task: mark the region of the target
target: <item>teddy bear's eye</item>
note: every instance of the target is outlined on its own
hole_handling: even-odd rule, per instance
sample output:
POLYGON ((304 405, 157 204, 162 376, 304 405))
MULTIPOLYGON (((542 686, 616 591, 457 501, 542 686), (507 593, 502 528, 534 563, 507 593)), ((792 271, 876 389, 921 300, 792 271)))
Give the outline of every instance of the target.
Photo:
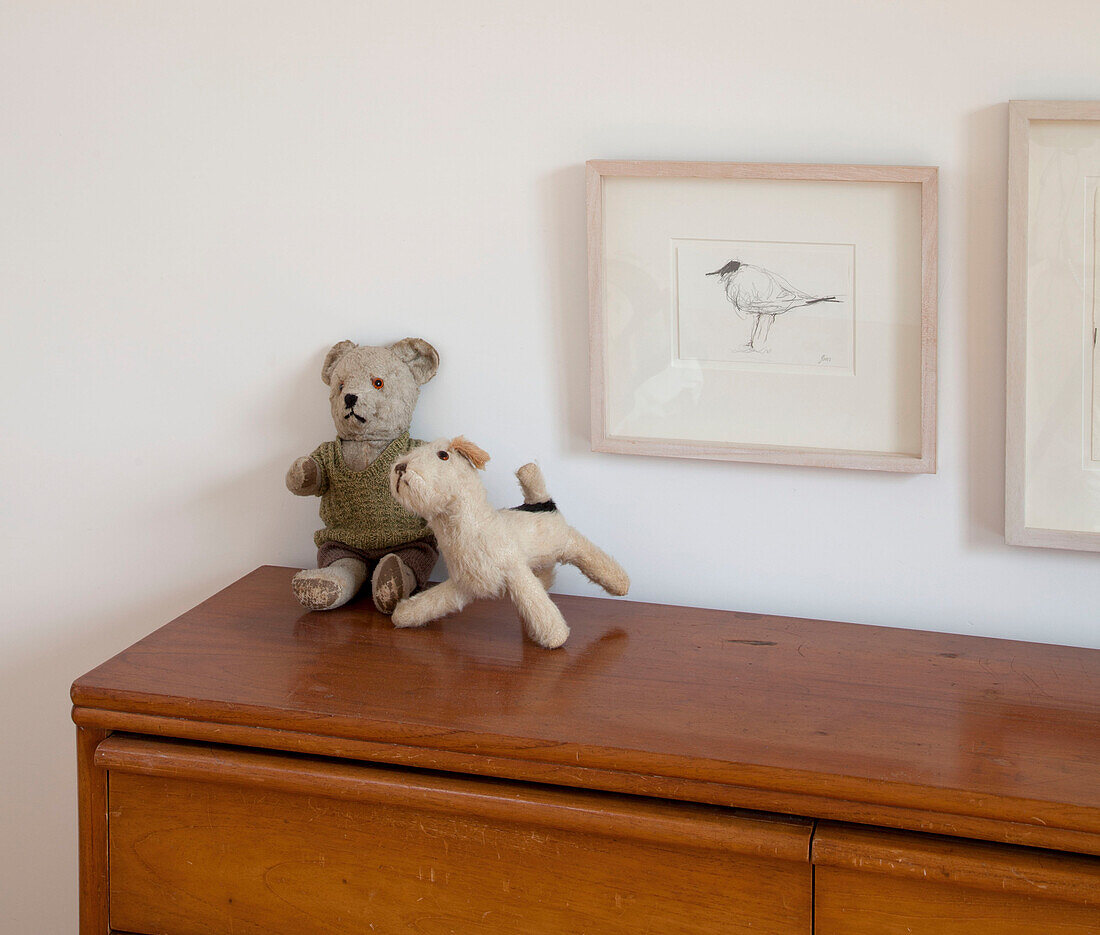
POLYGON ((344 381, 340 381, 338 387, 338 391, 343 391, 344 387, 344 381))
POLYGON ((373 386, 377 389, 382 389, 384 385, 383 379, 379 378, 373 378, 371 382, 373 386))
POLYGON ((449 452, 440 450, 442 451, 437 451, 437 455, 439 459, 445 461, 449 460, 449 452))

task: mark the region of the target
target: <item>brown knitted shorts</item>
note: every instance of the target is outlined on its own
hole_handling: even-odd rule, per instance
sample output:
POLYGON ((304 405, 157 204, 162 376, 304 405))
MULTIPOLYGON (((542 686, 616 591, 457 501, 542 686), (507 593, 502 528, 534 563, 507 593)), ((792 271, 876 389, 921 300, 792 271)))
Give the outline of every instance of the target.
POLYGON ((358 549, 343 543, 331 541, 322 543, 317 552, 317 567, 323 568, 342 558, 356 558, 366 563, 370 575, 378 561, 386 555, 392 553, 400 557, 414 574, 418 589, 424 589, 438 556, 434 537, 424 537, 393 548, 383 548, 367 550, 358 549))

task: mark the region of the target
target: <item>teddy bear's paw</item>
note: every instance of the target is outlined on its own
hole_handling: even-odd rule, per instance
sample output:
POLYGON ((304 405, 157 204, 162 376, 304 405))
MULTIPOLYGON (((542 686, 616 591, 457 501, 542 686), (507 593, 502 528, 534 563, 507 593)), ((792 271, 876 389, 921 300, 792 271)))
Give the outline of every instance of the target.
POLYGON ((372 595, 375 606, 381 613, 389 615, 393 613, 399 602, 410 596, 415 589, 416 581, 413 573, 398 555, 391 553, 384 556, 377 565, 372 576, 372 595))
POLYGON ((292 578, 292 589, 299 602, 309 610, 316 611, 336 608, 346 603, 354 593, 338 576, 331 573, 326 569, 300 571, 292 578))
POLYGON ((299 457, 287 471, 285 482, 289 491, 297 495, 305 496, 315 494, 319 485, 320 476, 317 464, 311 456, 299 457))

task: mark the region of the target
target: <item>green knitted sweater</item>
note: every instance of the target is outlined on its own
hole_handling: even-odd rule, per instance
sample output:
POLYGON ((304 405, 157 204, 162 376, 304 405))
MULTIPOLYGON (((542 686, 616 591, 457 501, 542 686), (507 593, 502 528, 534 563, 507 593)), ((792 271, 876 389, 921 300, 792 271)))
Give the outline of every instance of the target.
POLYGON ((407 431, 391 442, 374 461, 361 471, 353 471, 345 465, 339 439, 322 444, 310 455, 320 468, 320 484, 317 492, 321 497, 320 516, 326 527, 315 533, 314 539, 317 546, 329 541, 339 542, 358 549, 369 550, 394 547, 430 534, 427 524, 395 501, 389 489, 389 475, 394 461, 422 442, 410 438, 407 431))

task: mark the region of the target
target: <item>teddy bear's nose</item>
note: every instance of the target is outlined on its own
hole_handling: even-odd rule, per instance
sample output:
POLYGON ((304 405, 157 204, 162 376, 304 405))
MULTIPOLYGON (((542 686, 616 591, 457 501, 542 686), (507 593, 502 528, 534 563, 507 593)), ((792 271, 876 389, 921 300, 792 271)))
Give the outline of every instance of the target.
POLYGON ((395 464, 393 469, 396 475, 399 477, 405 473, 407 469, 407 462, 399 462, 395 464))
POLYGON ((344 401, 347 408, 352 408, 356 403, 358 399, 358 396, 354 394, 344 394, 344 401))

